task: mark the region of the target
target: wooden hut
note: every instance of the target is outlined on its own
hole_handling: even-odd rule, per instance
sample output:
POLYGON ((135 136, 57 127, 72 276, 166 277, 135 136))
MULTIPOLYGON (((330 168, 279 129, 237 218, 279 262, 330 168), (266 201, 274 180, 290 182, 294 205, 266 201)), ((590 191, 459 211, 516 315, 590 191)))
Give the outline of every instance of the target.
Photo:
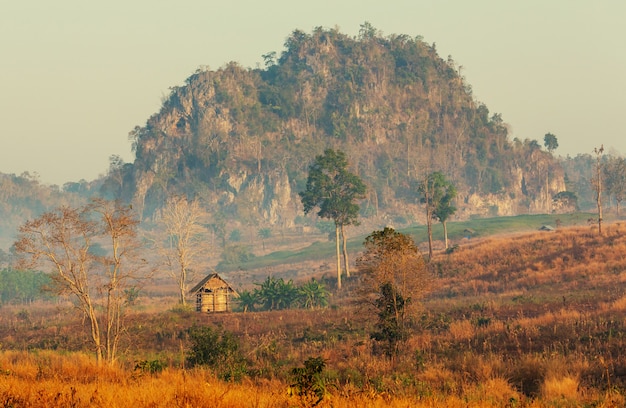
POLYGON ((190 295, 195 295, 196 301, 196 312, 222 312, 231 311, 231 305, 234 298, 238 297, 237 292, 225 281, 216 273, 212 273, 203 279, 193 288, 189 291, 190 295))

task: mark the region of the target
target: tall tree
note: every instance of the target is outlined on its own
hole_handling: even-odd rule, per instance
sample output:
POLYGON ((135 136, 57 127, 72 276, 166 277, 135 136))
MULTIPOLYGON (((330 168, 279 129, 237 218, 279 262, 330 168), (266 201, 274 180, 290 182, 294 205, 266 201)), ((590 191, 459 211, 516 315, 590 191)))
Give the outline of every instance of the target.
MULTIPOLYGON (((433 258, 432 220, 441 220, 444 225, 444 231, 447 233, 445 226, 445 221, 457 210, 452 205, 452 201, 456 196, 456 188, 448 181, 443 173, 439 172, 432 172, 418 186, 418 192, 420 196, 420 202, 425 204, 427 227, 429 243, 429 261, 433 258)), ((446 237, 446 247, 447 245, 447 235, 446 237)))
POLYGON ((438 204, 433 211, 433 215, 438 221, 442 223, 443 227, 445 247, 447 250, 449 246, 448 243, 447 222, 450 217, 455 213, 457 208, 451 202, 456 198, 457 194, 455 186, 451 184, 448 184, 444 194, 438 204))
POLYGON ((18 240, 15 244, 16 251, 21 257, 20 267, 40 267, 49 268, 59 293, 68 294, 77 300, 78 309, 86 316, 90 324, 90 334, 98 364, 105 360, 111 364, 116 360, 120 338, 124 330, 124 307, 126 303, 126 290, 136 287, 144 275, 134 259, 138 246, 136 238, 136 229, 138 222, 130 208, 121 204, 103 200, 95 200, 82 208, 61 207, 53 211, 45 213, 38 218, 27 222, 20 228, 18 240), (103 247, 106 251, 95 251, 96 247, 103 247))
POLYGON ((616 213, 619 217, 621 203, 626 196, 626 160, 622 157, 611 156, 608 159, 603 168, 603 174, 605 181, 605 189, 609 196, 615 200, 616 206, 616 213))
POLYGON ((604 150, 603 145, 599 148, 594 148, 593 152, 595 153, 596 157, 596 162, 594 171, 594 175, 592 177, 592 185, 595 192, 596 203, 598 212, 598 231, 599 235, 602 235, 602 223, 603 219, 602 208, 602 193, 603 189, 602 176, 602 158, 604 150))
POLYGON ((429 275, 423 258, 417 246, 411 237, 396 231, 392 228, 387 227, 380 231, 374 231, 364 241, 365 251, 357 260, 357 265, 362 276, 362 284, 360 288, 360 303, 365 306, 376 311, 379 318, 376 331, 372 333, 372 338, 382 344, 385 354, 391 357, 396 354, 400 343, 407 337, 406 318, 417 310, 419 296, 423 295, 429 284, 429 275))
POLYGON ((341 289, 341 275, 340 232, 343 239, 343 254, 346 276, 350 276, 347 248, 347 241, 344 227, 348 225, 358 225, 358 218, 359 206, 356 201, 365 198, 366 186, 358 176, 348 171, 348 162, 344 153, 340 150, 326 149, 323 155, 317 155, 309 170, 305 191, 299 193, 306 215, 315 208, 319 208, 317 215, 323 218, 332 219, 335 224, 335 234, 337 265, 337 288, 341 289))
POLYGON ((189 200, 184 197, 171 197, 162 210, 162 222, 164 226, 165 239, 160 241, 160 251, 163 255, 166 263, 170 270, 171 275, 177 283, 179 295, 179 302, 182 306, 186 304, 187 287, 190 280, 194 278, 191 267, 194 265, 198 266, 202 264, 201 256, 206 253, 207 246, 202 222, 205 215, 197 200, 189 200))

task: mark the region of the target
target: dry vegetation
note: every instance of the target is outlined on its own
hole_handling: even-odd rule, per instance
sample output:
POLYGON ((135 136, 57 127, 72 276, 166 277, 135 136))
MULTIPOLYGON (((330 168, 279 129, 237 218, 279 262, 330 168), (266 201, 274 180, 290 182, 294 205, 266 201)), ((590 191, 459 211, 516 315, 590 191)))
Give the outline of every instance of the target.
POLYGON ((341 295, 334 294, 331 308, 316 311, 294 310, 271 312, 202 315, 190 312, 162 310, 163 299, 144 299, 127 322, 124 358, 113 367, 98 367, 88 351, 83 322, 69 311, 66 304, 0 307, 0 406, 62 406, 157 406, 274 407, 311 406, 313 401, 289 394, 290 370, 312 356, 325 359, 326 396, 319 406, 348 407, 367 406, 532 407, 620 407, 626 405, 626 292, 626 227, 611 223, 602 237, 588 227, 463 242, 453 253, 436 255, 433 267, 435 285, 412 324, 412 334, 394 361, 373 353, 369 336, 376 319, 351 305, 350 294, 358 282, 348 280, 341 295), (236 334, 249 371, 241 382, 223 382, 210 370, 185 367, 185 353, 189 346, 187 329, 195 324, 222 328, 236 334), (140 361, 158 361, 166 369, 154 373, 134 368, 140 361))

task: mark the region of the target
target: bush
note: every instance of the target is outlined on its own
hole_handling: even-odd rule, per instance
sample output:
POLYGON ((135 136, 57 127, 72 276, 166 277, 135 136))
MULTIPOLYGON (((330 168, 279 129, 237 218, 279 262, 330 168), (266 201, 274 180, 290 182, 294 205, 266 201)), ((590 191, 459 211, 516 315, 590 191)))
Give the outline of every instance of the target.
POLYGON ((320 403, 326 394, 326 382, 322 374, 326 364, 322 357, 309 357, 304 363, 304 367, 294 367, 291 371, 291 375, 294 381, 291 386, 294 394, 300 397, 303 402, 309 402, 314 406, 320 403))
POLYGON ((240 351, 239 343, 232 333, 221 330, 215 330, 209 327, 192 326, 188 331, 189 338, 191 342, 191 348, 187 357, 187 361, 192 367, 197 366, 206 366, 212 369, 216 374, 220 378, 227 381, 233 380, 238 382, 247 373, 246 368, 245 360, 240 351))
POLYGON ((144 373, 154 374, 159 373, 166 367, 166 363, 158 359, 153 360, 144 360, 137 362, 135 366, 135 370, 144 373))

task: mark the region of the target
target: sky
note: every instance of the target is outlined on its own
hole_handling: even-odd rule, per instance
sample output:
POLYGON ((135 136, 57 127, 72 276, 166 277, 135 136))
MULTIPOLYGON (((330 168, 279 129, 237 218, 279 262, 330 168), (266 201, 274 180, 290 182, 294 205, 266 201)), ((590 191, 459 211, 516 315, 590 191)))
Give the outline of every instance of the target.
POLYGON ((280 56, 286 39, 296 28, 311 33, 315 27, 338 28, 343 33, 356 36, 362 23, 368 22, 385 35, 404 34, 435 44, 441 58, 450 56, 459 66, 477 101, 484 103, 492 113, 499 113, 510 128, 510 138, 537 139, 542 145, 545 133, 556 134, 559 145, 556 155, 590 153, 602 144, 611 154, 626 154, 626 137, 622 124, 626 102, 626 3, 622 0, 377 0, 262 0, 133 0, 97 2, 78 0, 22 0, 0 2, 0 172, 19 175, 26 172, 46 184, 62 185, 68 181, 92 180, 106 173, 111 155, 120 155, 127 163, 134 160, 127 134, 136 126, 143 126, 151 115, 158 112, 171 87, 180 85, 201 66, 216 70, 232 60, 249 69, 264 65, 262 55, 275 50, 280 56))

